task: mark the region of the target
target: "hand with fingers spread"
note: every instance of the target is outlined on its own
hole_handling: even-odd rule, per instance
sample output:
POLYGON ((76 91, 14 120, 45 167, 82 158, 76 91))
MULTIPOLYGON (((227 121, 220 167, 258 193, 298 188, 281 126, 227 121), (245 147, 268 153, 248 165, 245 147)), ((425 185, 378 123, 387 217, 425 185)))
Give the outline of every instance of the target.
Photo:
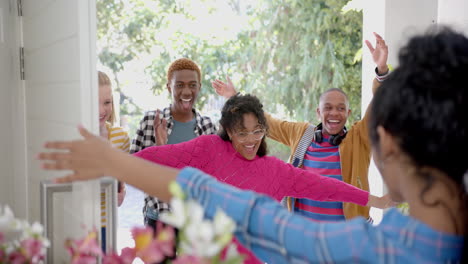
POLYGON ((171 197, 168 186, 170 182, 174 181, 179 171, 175 169, 157 165, 131 155, 127 153, 115 148, 107 141, 98 136, 92 134, 80 125, 79 130, 84 139, 72 141, 55 141, 46 143, 45 148, 51 149, 53 152, 43 152, 38 155, 38 159, 43 161, 42 169, 59 171, 64 170, 73 171, 69 175, 55 179, 55 183, 66 183, 78 181, 83 181, 96 179, 105 176, 112 176, 118 180, 132 185, 151 195, 156 195, 165 201, 169 201, 171 197), (153 176, 158 174, 158 178, 153 176))
POLYGON ((235 87, 232 82, 229 76, 226 76, 227 83, 217 79, 216 80, 211 82, 213 87, 218 95, 222 96, 226 99, 228 99, 233 96, 237 93, 235 87))
POLYGON ((83 140, 69 141, 58 141, 48 142, 45 144, 45 148, 53 150, 52 152, 43 152, 38 155, 38 159, 44 161, 42 167, 47 170, 69 170, 73 171, 71 175, 57 179, 56 182, 61 183, 79 180, 86 180, 95 179, 106 175, 107 169, 112 162, 108 158, 108 154, 114 152, 122 152, 112 147, 110 142, 92 134, 84 128, 80 126, 79 131, 84 138, 83 140), (61 151, 66 150, 67 152, 61 151))
POLYGON ((154 123, 154 133, 156 144, 157 146, 166 145, 168 141, 167 124, 167 120, 160 117, 162 112, 158 109, 156 112, 154 123))
POLYGON ((388 72, 387 59, 388 61, 388 47, 386 44, 384 39, 378 34, 374 32, 374 35, 376 39, 375 48, 372 45, 369 40, 366 40, 365 42, 371 53, 374 62, 377 66, 379 76, 380 75, 382 75, 388 72))

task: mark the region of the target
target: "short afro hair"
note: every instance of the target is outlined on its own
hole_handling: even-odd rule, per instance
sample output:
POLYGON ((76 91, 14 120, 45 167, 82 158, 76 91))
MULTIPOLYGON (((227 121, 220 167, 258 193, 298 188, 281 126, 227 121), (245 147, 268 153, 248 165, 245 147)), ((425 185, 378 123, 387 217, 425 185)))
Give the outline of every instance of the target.
POLYGON ((198 76, 198 80, 201 84, 201 71, 198 65, 193 61, 187 58, 180 58, 171 63, 171 64, 168 69, 167 76, 167 82, 169 83, 171 80, 175 71, 186 70, 192 70, 197 72, 198 76))

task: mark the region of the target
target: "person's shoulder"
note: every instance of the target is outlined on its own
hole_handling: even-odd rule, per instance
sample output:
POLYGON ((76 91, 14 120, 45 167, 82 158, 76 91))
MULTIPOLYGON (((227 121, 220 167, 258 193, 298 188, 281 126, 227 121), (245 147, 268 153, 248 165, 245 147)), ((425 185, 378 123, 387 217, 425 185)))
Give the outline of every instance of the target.
POLYGON ((289 164, 274 156, 268 155, 264 155, 266 156, 258 157, 258 159, 263 161, 268 164, 273 165, 279 165, 281 166, 285 165, 287 166, 289 164))
POLYGON ((151 111, 146 111, 144 114, 143 119, 142 117, 142 121, 150 120, 154 120, 156 115, 156 110, 149 110, 151 111))
POLYGON ((363 119, 355 121, 347 131, 347 137, 352 137, 354 134, 367 133, 367 127, 363 127, 364 123, 365 125, 366 120, 361 120, 363 119))
POLYGON ((196 116, 196 121, 197 125, 201 130, 202 133, 200 134, 206 134, 204 135, 210 134, 214 134, 217 132, 217 128, 215 124, 211 119, 211 118, 207 116, 203 116, 195 109, 194 109, 196 116))
POLYGON ((203 149, 203 152, 211 152, 216 150, 219 151, 225 148, 226 144, 218 135, 214 134, 210 134, 208 135, 201 135, 189 141, 185 142, 187 144, 186 146, 190 145, 192 149, 193 148, 195 147, 203 149))
POLYGON ((199 120, 203 123, 213 123, 210 117, 208 116, 203 115, 197 110, 195 110, 197 116, 199 120))
POLYGON ((123 134, 128 135, 128 133, 121 127, 116 126, 114 127, 110 127, 109 132, 111 135, 114 134, 123 134))
POLYGON ((156 114, 158 110, 164 115, 162 116, 170 115, 170 107, 165 107, 167 108, 152 110, 147 111, 144 113, 144 117, 143 119, 147 118, 151 119, 155 119, 156 114))
POLYGON ((198 142, 214 143, 218 143, 218 144, 223 142, 225 141, 221 139, 221 137, 215 134, 211 134, 207 135, 201 135, 195 138, 198 142))
POLYGON ((200 115, 200 119, 206 121, 212 122, 211 118, 208 116, 206 116, 200 115))

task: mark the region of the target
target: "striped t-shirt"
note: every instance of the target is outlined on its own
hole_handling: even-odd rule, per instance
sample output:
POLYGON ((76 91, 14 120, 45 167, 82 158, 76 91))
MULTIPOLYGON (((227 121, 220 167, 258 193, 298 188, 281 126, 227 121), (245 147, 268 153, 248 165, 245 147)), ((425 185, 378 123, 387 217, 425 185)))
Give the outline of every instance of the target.
MULTIPOLYGON (((329 136, 325 135, 324 134, 322 143, 312 142, 308 148, 304 157, 303 166, 304 170, 309 170, 324 176, 331 177, 339 180, 343 180, 342 178, 339 149, 339 146, 334 146, 329 143, 329 136)), ((296 199, 294 211, 299 214, 304 216, 314 221, 319 221, 332 222, 345 220, 343 209, 343 203, 334 201, 324 202, 316 201, 304 198, 296 199)))
POLYGON ((129 152, 130 144, 130 140, 127 132, 125 132, 123 128, 119 127, 110 127, 110 124, 107 124, 107 128, 109 133, 108 138, 108 139, 111 143, 113 147, 120 149, 125 152, 129 152))
MULTIPOLYGON (((113 147, 120 149, 125 152, 129 152, 130 144, 130 140, 127 132, 124 131, 123 128, 119 127, 111 127, 111 125, 107 123, 106 125, 108 132, 108 139, 111 143, 113 147)), ((101 226, 104 227, 106 226, 106 216, 105 197, 105 192, 101 192, 101 226)))

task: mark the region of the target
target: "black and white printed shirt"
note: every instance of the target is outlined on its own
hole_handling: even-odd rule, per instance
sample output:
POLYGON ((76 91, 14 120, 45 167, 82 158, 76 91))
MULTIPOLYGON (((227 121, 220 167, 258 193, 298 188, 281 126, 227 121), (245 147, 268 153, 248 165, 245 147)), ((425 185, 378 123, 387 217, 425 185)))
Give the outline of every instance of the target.
MULTIPOLYGON (((154 127, 154 121, 156 117, 156 111, 147 111, 140 123, 140 125, 136 132, 136 136, 132 141, 130 149, 131 154, 135 153, 148 147, 155 146, 156 142, 154 127)), ((145 197, 145 205, 143 208, 143 215, 156 221, 160 212, 169 211, 170 209, 169 205, 161 201, 158 198, 147 195, 145 197)), ((200 115, 194 108, 193 110, 196 120, 196 124, 194 128, 194 132, 196 136, 214 134, 218 131, 216 127, 209 117, 200 115)), ((170 135, 174 126, 173 118, 169 107, 163 109, 160 114, 160 120, 165 119, 167 122, 167 133, 170 135)))

